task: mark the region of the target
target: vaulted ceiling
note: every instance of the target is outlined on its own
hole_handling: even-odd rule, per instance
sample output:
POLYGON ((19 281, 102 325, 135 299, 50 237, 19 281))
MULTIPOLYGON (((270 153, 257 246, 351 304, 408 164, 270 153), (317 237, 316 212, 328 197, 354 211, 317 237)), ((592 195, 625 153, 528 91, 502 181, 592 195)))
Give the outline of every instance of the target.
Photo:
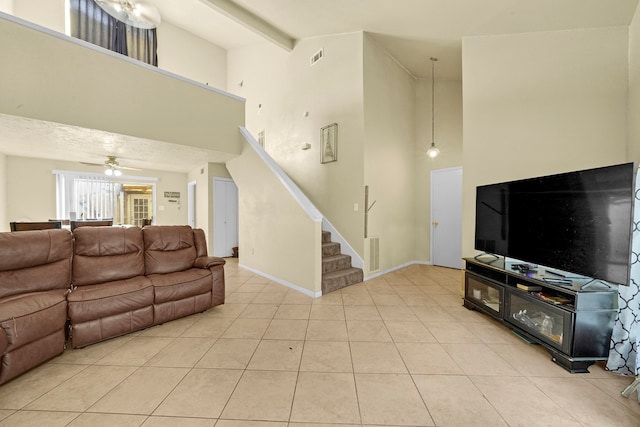
MULTIPOLYGON (((146 0, 157 5, 164 21, 172 24, 226 49, 257 43, 273 42, 285 49, 293 48, 297 40, 325 35, 358 31, 369 31, 382 46, 416 77, 430 77, 430 57, 439 57, 438 76, 460 81, 462 73, 462 38, 471 36, 630 25, 639 0, 182 0, 146 0)), ((21 118, 0 116, 0 152, 18 156, 34 156, 65 160, 100 162, 108 154, 121 156, 123 163, 139 168, 186 172, 205 161, 218 161, 208 153, 186 147, 178 150, 175 146, 118 135, 96 135, 94 131, 21 118), (104 140, 109 140, 109 149, 105 150, 104 140)))
POLYGON ((227 49, 242 45, 263 41, 263 35, 271 30, 291 39, 294 44, 298 39, 365 30, 375 35, 376 40, 416 77, 428 77, 430 73, 429 57, 439 57, 438 74, 453 79, 461 79, 462 71, 461 47, 463 37, 472 36, 629 25, 639 0, 394 0, 151 0, 159 9, 165 20, 227 49))

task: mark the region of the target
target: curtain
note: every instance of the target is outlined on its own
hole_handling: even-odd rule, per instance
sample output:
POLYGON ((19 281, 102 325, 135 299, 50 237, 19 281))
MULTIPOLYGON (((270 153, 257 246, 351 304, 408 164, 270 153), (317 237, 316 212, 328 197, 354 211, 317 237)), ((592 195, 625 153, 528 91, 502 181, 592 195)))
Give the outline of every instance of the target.
MULTIPOLYGON (((619 286, 618 311, 613 328, 610 346, 610 351, 606 366, 608 370, 617 372, 624 375, 631 375, 636 376, 640 375, 640 359, 638 353, 640 338, 640 222, 640 174, 637 175, 636 183, 634 225, 633 224, 631 278, 629 286, 619 286)), ((638 398, 640 402, 640 392, 638 398)))
POLYGON ((143 29, 128 25, 114 18, 98 6, 94 0, 70 0, 70 13, 71 35, 72 36, 152 65, 157 66, 157 44, 156 29, 143 29))
POLYGON ((81 176, 74 179, 74 189, 76 212, 77 219, 105 219, 114 217, 114 211, 116 196, 116 183, 110 182, 109 178, 105 178, 89 176, 81 176))

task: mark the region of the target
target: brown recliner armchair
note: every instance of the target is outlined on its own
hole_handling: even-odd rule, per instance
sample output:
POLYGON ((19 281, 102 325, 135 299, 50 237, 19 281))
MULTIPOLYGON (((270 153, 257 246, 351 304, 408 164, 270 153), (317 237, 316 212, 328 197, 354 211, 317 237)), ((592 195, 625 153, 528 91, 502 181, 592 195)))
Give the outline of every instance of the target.
POLYGON ((153 288, 150 280, 145 277, 144 246, 141 229, 137 227, 79 227, 74 230, 75 245, 72 274, 73 291, 67 296, 72 345, 75 349, 107 339, 145 328, 153 324, 153 288))
POLYGON ((66 340, 65 328, 67 316, 67 308, 66 297, 70 286, 73 246, 72 235, 68 230, 55 229, 51 230, 29 231, 18 233, 0 233, 0 385, 5 382, 63 352, 66 340))
POLYGON ((158 324, 199 312, 224 303, 225 293, 224 270, 225 259, 208 256, 204 231, 200 229, 193 229, 189 226, 147 226, 142 229, 145 247, 145 263, 146 275, 153 284, 155 296, 154 301, 154 324, 158 324))

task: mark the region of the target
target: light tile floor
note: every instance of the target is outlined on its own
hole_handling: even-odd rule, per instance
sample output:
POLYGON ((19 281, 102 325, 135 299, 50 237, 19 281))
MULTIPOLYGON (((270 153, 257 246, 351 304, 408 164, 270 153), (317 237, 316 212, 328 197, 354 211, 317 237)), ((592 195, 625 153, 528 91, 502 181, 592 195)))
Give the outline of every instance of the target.
POLYGON ((68 349, 64 354, 0 387, 0 426, 128 426, 305 427, 314 425, 367 426, 640 426, 640 408, 635 393, 627 400, 619 394, 632 380, 604 371, 602 364, 593 365, 589 374, 570 374, 553 363, 542 347, 525 343, 489 317, 462 307, 460 271, 417 264, 314 300, 238 267, 237 259, 226 260, 227 303, 199 314, 78 350, 68 349))

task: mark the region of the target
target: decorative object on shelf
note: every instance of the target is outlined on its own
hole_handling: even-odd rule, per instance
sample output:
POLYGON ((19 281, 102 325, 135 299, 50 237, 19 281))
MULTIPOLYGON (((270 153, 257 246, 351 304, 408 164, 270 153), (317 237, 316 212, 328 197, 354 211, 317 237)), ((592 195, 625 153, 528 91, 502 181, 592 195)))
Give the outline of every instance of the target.
POLYGON ((321 163, 323 164, 337 161, 337 141, 338 127, 337 123, 334 123, 321 128, 321 163))
POLYGON ((427 155, 431 158, 435 158, 439 155, 440 151, 435 144, 434 132, 435 128, 434 123, 435 125, 435 63, 439 59, 432 57, 430 59, 432 62, 432 70, 431 77, 432 75, 431 94, 431 143, 430 147, 427 151, 427 155))
POLYGON ((161 16, 157 8, 149 2, 122 0, 95 0, 99 7, 113 17, 124 23, 138 28, 149 29, 157 28, 161 21, 161 16))
POLYGON ((529 292, 539 291, 543 291, 541 286, 527 283, 517 283, 516 287, 519 289, 529 292))

